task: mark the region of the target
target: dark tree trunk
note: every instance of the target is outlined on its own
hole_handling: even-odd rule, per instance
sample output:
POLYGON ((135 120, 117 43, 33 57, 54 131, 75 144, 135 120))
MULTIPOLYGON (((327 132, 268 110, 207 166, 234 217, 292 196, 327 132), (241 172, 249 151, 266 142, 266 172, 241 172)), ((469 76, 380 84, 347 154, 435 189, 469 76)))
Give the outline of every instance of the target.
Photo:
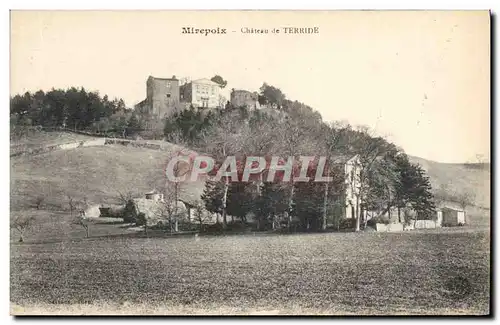
POLYGON ((323 207, 323 215, 322 226, 322 230, 326 230, 327 224, 327 210, 328 196, 329 186, 328 182, 325 182, 324 198, 323 207))
POLYGON ((223 229, 227 228, 227 198, 229 185, 228 182, 228 178, 226 177, 224 185, 224 189, 222 201, 222 213, 223 225, 223 229))
POLYGON ((356 232, 360 231, 360 217, 359 200, 360 202, 359 197, 358 195, 356 199, 355 217, 355 230, 356 232))
POLYGON ((292 210, 294 191, 293 178, 292 176, 291 183, 291 187, 290 194, 288 202, 288 206, 287 209, 284 214, 286 220, 288 224, 288 228, 290 228, 292 219, 292 216, 290 212, 292 210))

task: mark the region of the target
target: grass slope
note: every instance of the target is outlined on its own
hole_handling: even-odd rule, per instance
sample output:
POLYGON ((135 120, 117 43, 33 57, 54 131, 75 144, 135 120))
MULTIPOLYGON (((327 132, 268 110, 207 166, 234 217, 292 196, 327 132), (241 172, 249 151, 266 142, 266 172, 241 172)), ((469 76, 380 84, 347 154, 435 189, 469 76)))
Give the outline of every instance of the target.
POLYGON ((34 148, 38 148, 44 146, 56 145, 77 142, 82 141, 86 141, 95 139, 95 137, 79 134, 67 132, 45 132, 30 132, 20 137, 11 136, 10 149, 11 154, 21 151, 23 151, 34 148))
MULTIPOLYGON (((89 204, 120 204, 118 191, 124 193, 130 191, 136 197, 142 197, 144 193, 155 188, 160 189, 165 185, 166 179, 164 171, 167 159, 172 152, 117 145, 107 145, 107 146, 78 148, 69 150, 62 150, 34 156, 11 157, 11 176, 10 180, 11 194, 10 201, 11 207, 11 218, 20 215, 30 214, 37 218, 37 228, 27 235, 27 241, 51 240, 68 238, 72 236, 81 237, 83 229, 71 224, 67 195, 71 195, 76 201, 82 201, 86 197, 89 204), (33 208, 35 199, 42 193, 45 198, 42 208, 38 210, 33 208)), ((195 200, 199 198, 204 188, 203 181, 181 185, 180 199, 195 200)), ((97 232, 103 235, 119 232, 117 227, 109 226, 103 230, 97 232)), ((17 235, 13 232, 10 240, 18 240, 17 235)), ((172 151, 177 148, 172 144, 172 151)), ((96 234, 91 228, 91 234, 96 234)))
MULTIPOLYGON (((117 203, 118 191, 122 192, 131 191, 139 195, 154 188, 161 188, 165 183, 166 179, 164 171, 170 152, 118 145, 110 145, 106 146, 78 148, 69 150, 62 150, 35 156, 16 157, 11 160, 11 208, 14 210, 28 207, 30 200, 42 192, 47 194, 47 204, 52 207, 64 204, 67 193, 80 200, 86 196, 90 203, 96 204, 103 203, 117 203)), ((200 184, 191 184, 187 183, 181 197, 196 197, 200 192, 200 184)))

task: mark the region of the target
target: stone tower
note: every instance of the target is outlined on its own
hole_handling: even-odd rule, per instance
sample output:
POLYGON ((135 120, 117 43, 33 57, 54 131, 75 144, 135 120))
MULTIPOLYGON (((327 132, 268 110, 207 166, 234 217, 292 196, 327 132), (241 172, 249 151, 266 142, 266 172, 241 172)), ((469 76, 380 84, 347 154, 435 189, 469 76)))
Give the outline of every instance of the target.
POLYGON ((136 106, 143 112, 147 112, 152 115, 162 118, 170 115, 176 111, 180 104, 180 97, 179 80, 174 76, 171 78, 158 78, 151 76, 149 76, 146 83, 147 94, 147 98, 136 106))

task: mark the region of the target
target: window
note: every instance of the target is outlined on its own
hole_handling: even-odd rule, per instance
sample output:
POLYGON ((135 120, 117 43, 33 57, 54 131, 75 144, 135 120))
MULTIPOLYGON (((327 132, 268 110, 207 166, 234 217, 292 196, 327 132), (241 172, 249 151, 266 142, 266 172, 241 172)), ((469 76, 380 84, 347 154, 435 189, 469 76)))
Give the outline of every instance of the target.
POLYGON ((166 85, 167 88, 170 88, 171 86, 171 82, 167 82, 166 85))
POLYGON ((169 94, 168 92, 166 95, 167 98, 170 98, 171 96, 170 92, 169 94))

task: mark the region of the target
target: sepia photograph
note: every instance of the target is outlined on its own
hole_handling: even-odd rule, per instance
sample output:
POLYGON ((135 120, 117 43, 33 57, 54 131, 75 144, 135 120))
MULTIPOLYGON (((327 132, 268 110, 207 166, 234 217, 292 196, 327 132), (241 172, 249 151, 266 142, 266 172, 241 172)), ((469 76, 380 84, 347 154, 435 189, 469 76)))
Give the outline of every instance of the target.
POLYGON ((491 103, 491 13, 487 10, 420 10, 416 11, 350 10, 10 10, 10 238, 10 314, 14 316, 62 315, 217 316, 247 315, 403 316, 491 316, 491 103))

